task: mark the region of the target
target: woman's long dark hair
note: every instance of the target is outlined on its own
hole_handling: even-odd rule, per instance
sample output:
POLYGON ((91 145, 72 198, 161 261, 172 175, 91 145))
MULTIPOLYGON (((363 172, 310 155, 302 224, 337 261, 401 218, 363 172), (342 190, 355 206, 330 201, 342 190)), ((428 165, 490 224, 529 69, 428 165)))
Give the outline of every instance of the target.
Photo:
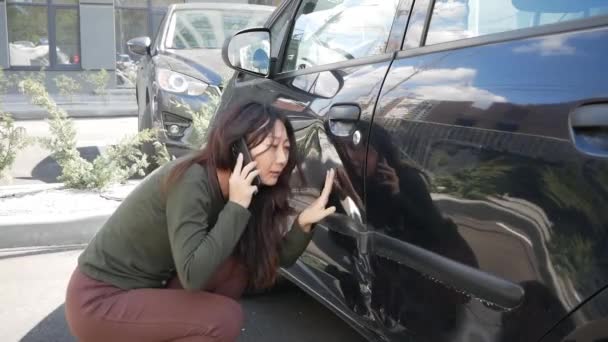
POLYGON ((232 170, 236 162, 231 146, 244 136, 250 149, 258 145, 272 132, 277 121, 283 122, 290 144, 288 161, 275 186, 261 186, 253 198, 249 208, 252 214, 247 226, 233 253, 247 266, 249 285, 255 288, 264 288, 273 284, 276 279, 278 264, 278 250, 287 216, 293 212, 288 203, 290 192, 289 180, 293 170, 297 166, 296 144, 292 126, 282 114, 254 102, 237 109, 223 111, 217 114, 217 118, 207 135, 207 143, 202 149, 180 163, 176 164, 164 181, 163 188, 165 193, 193 164, 208 165, 210 170, 232 170))

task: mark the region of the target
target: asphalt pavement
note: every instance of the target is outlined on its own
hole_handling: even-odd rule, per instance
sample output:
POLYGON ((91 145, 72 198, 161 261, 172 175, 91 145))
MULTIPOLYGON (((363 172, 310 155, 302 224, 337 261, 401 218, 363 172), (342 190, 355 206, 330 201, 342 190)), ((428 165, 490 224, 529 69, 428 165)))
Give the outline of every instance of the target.
MULTIPOLYGON (((33 342, 76 341, 69 333, 64 315, 64 299, 66 286, 82 246, 65 246, 59 247, 20 248, 0 250, 0 271, 3 281, 0 289, 0 341, 7 342, 16 341, 33 342)), ((271 293, 247 297, 241 300, 246 313, 245 327, 238 341, 243 342, 282 342, 287 341, 300 342, 335 341, 364 342, 363 338, 327 309, 292 284, 287 283, 271 293)))

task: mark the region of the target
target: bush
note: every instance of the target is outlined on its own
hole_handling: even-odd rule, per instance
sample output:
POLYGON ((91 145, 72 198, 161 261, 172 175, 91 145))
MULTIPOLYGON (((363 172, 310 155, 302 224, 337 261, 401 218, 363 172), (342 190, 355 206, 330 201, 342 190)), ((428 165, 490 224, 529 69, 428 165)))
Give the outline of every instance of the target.
POLYGON ((143 142, 151 141, 155 133, 151 130, 145 130, 136 135, 126 137, 116 145, 110 147, 106 150, 91 163, 80 156, 79 152, 76 147, 76 132, 73 120, 67 117, 65 110, 61 109, 51 98, 42 84, 32 79, 26 79, 19 84, 21 91, 30 97, 32 103, 41 106, 50 113, 49 126, 51 133, 50 137, 39 139, 40 143, 51 151, 51 157, 58 163, 62 170, 62 174, 59 178, 68 188, 83 189, 102 189, 112 184, 124 182, 135 174, 144 175, 144 171, 149 165, 148 156, 141 152, 139 148, 143 142))
POLYGON ((79 189, 102 189, 112 184, 123 183, 128 179, 136 174, 143 176, 149 163, 146 155, 140 152, 139 147, 144 141, 150 141, 153 135, 151 130, 147 130, 135 135, 125 137, 116 145, 109 147, 91 163, 78 156, 78 158, 67 160, 62 168, 62 172, 61 179, 67 187, 79 189))
MULTIPOLYGON (((2 99, 0 98, 0 179, 7 177, 7 171, 10 170, 15 160, 17 152, 28 144, 29 140, 25 134, 25 130, 21 127, 16 127, 10 114, 3 111, 2 108, 2 99)), ((10 85, 10 81, 4 77, 3 69, 0 69, 0 96, 2 96, 10 85)))
MULTIPOLYGON (((179 108, 181 108, 191 115, 192 119, 192 128, 187 138, 187 142, 191 149, 200 149, 204 144, 209 125, 211 121, 219 103, 219 96, 210 95, 210 101, 203 105, 199 111, 194 111, 187 103, 174 101, 173 104, 179 108)), ((165 145, 160 142, 156 141, 153 143, 156 154, 154 158, 155 163, 160 166, 175 159, 175 156, 171 155, 165 145)))
POLYGON ((14 163, 17 152, 28 144, 28 140, 25 135, 25 130, 20 127, 15 127, 14 122, 9 114, 0 110, 0 179, 7 177, 6 172, 11 169, 13 163, 14 163))
POLYGON ((216 95, 209 95, 210 99, 209 101, 203 105, 199 111, 192 110, 190 106, 183 102, 173 102, 178 108, 182 108, 192 116, 192 130, 186 140, 192 149, 198 149, 202 147, 205 141, 209 126, 212 119, 219 104, 220 97, 216 95))
POLYGON ((53 79, 56 85, 59 89, 60 95, 67 96, 72 103, 74 93, 80 90, 81 88, 80 84, 72 78, 65 75, 61 75, 53 79))
POLYGON ((165 144, 162 143, 158 141, 154 141, 153 144, 156 154, 154 158, 155 163, 159 166, 161 166, 175 159, 175 156, 171 155, 168 150, 165 144))
POLYGON ((95 93, 105 96, 107 93, 107 87, 110 77, 110 76, 105 69, 102 69, 97 72, 91 73, 85 76, 85 80, 93 86, 95 93))

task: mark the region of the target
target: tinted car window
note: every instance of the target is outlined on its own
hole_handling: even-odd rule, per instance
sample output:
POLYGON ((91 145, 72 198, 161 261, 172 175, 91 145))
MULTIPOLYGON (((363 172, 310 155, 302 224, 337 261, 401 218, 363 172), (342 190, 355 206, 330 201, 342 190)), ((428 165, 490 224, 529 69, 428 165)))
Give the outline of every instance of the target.
POLYGON ((304 0, 298 11, 290 39, 282 71, 288 71, 332 63, 384 53, 399 0, 346 0, 342 1, 304 0))
POLYGON ((200 48, 209 49, 221 49, 223 43, 225 39, 231 37, 236 32, 249 27, 261 26, 266 20, 271 13, 267 11, 236 11, 232 10, 228 11, 210 10, 181 10, 175 12, 172 17, 169 25, 166 43, 166 47, 172 49, 196 49, 200 48))
POLYGON ((425 45, 434 44, 468 38, 538 26, 608 14, 608 1, 587 0, 567 1, 543 0, 534 1, 529 0, 437 0, 434 5, 433 11, 425 45))

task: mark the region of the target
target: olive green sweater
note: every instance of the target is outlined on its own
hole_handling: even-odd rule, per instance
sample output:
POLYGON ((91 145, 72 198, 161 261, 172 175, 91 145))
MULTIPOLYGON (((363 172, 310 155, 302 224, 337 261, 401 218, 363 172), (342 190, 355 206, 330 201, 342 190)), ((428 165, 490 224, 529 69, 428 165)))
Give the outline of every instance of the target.
MULTIPOLYGON (((147 177, 128 195, 95 236, 78 259, 79 269, 88 276, 124 289, 164 287, 169 279, 176 273, 185 289, 190 290, 201 289, 221 262, 231 255, 250 218, 249 210, 233 202, 224 202, 219 187, 216 174, 197 164, 189 168, 179 182, 170 189, 164 200, 161 193, 161 182, 177 161, 173 161, 160 168, 147 177)), ((312 233, 305 233, 295 222, 285 235, 279 249, 279 263, 284 267, 292 265, 303 252, 311 239, 312 233)))

